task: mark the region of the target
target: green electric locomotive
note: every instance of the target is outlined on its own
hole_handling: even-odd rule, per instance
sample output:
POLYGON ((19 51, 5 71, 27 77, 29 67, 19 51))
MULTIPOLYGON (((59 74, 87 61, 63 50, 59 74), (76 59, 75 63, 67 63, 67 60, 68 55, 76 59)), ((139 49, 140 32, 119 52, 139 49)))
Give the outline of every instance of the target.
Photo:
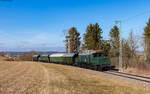
POLYGON ((109 57, 104 55, 102 51, 95 51, 97 52, 93 52, 86 54, 79 54, 78 57, 76 57, 75 61, 77 65, 83 67, 87 68, 91 68, 97 70, 110 69, 111 68, 110 61, 109 57))

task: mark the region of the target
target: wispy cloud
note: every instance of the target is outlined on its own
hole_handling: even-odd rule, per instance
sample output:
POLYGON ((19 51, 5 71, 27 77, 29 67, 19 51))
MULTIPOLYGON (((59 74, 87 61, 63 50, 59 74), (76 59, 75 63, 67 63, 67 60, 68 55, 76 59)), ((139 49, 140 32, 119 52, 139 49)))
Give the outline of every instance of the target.
POLYGON ((8 33, 8 32, 1 30, 0 31, 0 38, 1 36, 0 43, 0 51, 27 51, 34 50, 39 51, 37 50, 44 51, 64 51, 65 47, 64 48, 63 37, 57 36, 58 35, 43 32, 39 32, 39 30, 37 34, 37 32, 31 32, 27 31, 26 33, 26 31, 22 32, 15 32, 15 34, 14 34, 11 32, 8 33), (54 40, 58 39, 57 40, 57 41, 54 40))

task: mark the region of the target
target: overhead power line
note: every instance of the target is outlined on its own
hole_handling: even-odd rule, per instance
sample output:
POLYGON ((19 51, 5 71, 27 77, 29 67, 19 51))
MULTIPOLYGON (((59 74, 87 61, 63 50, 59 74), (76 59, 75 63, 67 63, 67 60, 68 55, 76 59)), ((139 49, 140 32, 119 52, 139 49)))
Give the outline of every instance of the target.
POLYGON ((119 33, 120 39, 120 46, 119 50, 120 48, 119 53, 120 51, 119 58, 119 71, 123 72, 121 71, 123 71, 122 68, 122 63, 123 65, 122 60, 122 35, 121 37, 122 33, 122 22, 128 21, 135 18, 145 14, 150 13, 150 9, 149 11, 146 11, 131 17, 128 17, 128 18, 121 21, 117 21, 115 22, 120 23, 120 33, 119 31, 120 35, 119 33))
POLYGON ((128 21, 132 19, 136 19, 134 18, 141 16, 145 14, 150 13, 150 10, 143 12, 134 16, 126 18, 127 19, 122 20, 123 22, 128 21))

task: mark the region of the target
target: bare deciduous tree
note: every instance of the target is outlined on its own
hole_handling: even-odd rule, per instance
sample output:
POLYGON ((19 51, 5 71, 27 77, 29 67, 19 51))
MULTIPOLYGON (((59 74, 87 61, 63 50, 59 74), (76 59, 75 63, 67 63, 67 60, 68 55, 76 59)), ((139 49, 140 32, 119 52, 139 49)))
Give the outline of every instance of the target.
POLYGON ((134 35, 132 31, 131 31, 129 35, 128 43, 131 51, 130 54, 131 52, 131 57, 135 57, 136 55, 136 51, 139 46, 138 45, 139 40, 137 36, 134 35))
POLYGON ((134 35, 132 31, 131 31, 129 35, 129 37, 126 41, 124 38, 123 43, 123 57, 124 67, 126 68, 130 67, 134 67, 138 62, 137 53, 136 53, 138 46, 138 41, 139 43, 138 38, 136 35, 134 35))

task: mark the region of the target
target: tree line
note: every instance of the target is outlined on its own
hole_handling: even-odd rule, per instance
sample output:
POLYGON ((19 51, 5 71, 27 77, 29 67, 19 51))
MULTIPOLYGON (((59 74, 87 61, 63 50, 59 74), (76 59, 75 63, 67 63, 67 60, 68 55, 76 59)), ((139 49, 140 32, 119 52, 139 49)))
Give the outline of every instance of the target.
MULTIPOLYGON (((103 34, 103 30, 102 29, 98 23, 94 23, 96 24, 89 24, 86 29, 86 31, 83 36, 83 42, 81 45, 81 38, 80 34, 75 27, 71 27, 68 32, 70 47, 70 53, 79 53, 80 48, 81 49, 92 50, 103 50, 105 55, 107 55, 111 57, 118 57, 119 55, 119 29, 116 25, 111 28, 109 34, 109 40, 104 40, 102 34, 103 34)), ((127 39, 123 39, 122 41, 123 51, 123 60, 124 58, 126 62, 124 66, 130 65, 128 63, 128 61, 132 58, 137 58, 138 60, 138 56, 136 54, 137 48, 139 47, 138 44, 138 38, 134 35, 132 31, 130 31, 129 36, 127 39)), ((150 62, 150 19, 149 19, 146 26, 145 25, 143 36, 144 36, 144 40, 143 44, 144 48, 145 61, 148 62, 150 62)))

